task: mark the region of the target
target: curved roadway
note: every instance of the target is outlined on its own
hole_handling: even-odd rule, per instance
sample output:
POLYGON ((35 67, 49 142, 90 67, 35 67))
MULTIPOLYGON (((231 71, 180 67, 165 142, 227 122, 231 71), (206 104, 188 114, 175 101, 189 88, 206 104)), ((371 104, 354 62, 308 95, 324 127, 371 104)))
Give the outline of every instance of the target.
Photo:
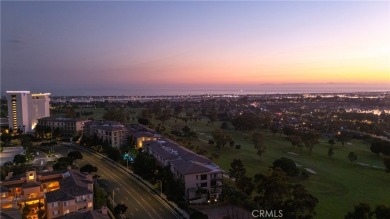
MULTIPOLYGON (((111 182, 110 188, 114 190, 115 195, 114 196, 115 203, 124 203, 128 208, 125 214, 126 217, 131 218, 138 218, 142 219, 147 218, 158 218, 162 219, 177 218, 181 217, 165 202, 156 194, 152 194, 146 186, 139 184, 129 173, 113 164, 108 160, 88 151, 80 150, 83 156, 83 160, 77 160, 76 163, 80 166, 87 164, 91 164, 97 166, 98 170, 97 174, 101 176, 101 178, 108 180, 111 182)), ((56 146, 56 152, 64 155, 65 157, 71 146, 66 145, 56 146)))

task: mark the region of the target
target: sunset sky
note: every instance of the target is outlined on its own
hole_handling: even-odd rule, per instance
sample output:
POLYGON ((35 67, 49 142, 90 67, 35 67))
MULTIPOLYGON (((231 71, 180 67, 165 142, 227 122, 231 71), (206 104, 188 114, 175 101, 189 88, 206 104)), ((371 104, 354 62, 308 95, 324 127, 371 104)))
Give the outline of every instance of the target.
POLYGON ((161 88, 195 88, 241 86, 255 86, 263 84, 308 83, 340 83, 377 84, 378 88, 390 90, 390 1, 352 1, 310 1, 272 2, 268 1, 228 2, 142 2, 122 1, 114 2, 98 1, 42 2, 1 2, 1 92, 8 90, 27 90, 49 92, 65 95, 88 89, 100 90, 104 94, 103 89, 141 89, 146 87, 161 88))

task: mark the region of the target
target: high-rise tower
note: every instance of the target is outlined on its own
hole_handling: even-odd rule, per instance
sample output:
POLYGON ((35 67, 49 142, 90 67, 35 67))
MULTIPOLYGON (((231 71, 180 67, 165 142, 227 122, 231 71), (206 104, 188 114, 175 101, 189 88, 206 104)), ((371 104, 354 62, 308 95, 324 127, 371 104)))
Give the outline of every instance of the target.
POLYGON ((37 119, 50 116, 49 102, 50 100, 49 93, 41 94, 31 94, 30 91, 7 91, 8 113, 9 124, 9 128, 11 128, 15 131, 19 129, 23 132, 29 132, 33 129, 37 122, 37 119))

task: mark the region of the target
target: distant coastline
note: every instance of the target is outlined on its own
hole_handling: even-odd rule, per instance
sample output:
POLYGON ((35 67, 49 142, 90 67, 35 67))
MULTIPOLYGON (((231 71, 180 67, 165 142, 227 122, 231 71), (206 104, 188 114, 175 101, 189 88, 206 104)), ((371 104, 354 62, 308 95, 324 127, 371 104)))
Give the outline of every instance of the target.
MULTIPOLYGON (((343 83, 313 83, 309 84, 299 83, 290 83, 288 84, 268 84, 246 85, 214 85, 216 86, 208 85, 204 86, 190 85, 187 86, 183 85, 160 86, 154 85, 139 87, 132 85, 125 87, 121 86, 117 88, 104 87, 98 88, 76 88, 72 89, 68 88, 49 88, 33 89, 29 88, 29 90, 36 92, 50 92, 54 96, 164 96, 187 95, 197 95, 214 94, 219 95, 223 94, 244 95, 285 94, 314 93, 354 93, 377 92, 390 92, 390 84, 365 84, 343 83)), ((2 90, 2 95, 6 92, 2 90)))

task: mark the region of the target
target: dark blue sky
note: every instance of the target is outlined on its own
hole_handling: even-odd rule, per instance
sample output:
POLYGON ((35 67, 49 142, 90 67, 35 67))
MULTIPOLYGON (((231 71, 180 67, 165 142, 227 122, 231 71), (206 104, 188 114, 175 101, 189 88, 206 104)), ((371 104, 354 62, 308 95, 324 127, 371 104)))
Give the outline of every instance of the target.
POLYGON ((368 83, 386 90, 390 82, 390 31, 389 2, 312 2, 306 1, 288 2, 122 2, 95 1, 91 2, 1 2, 1 92, 8 90, 28 90, 50 92, 57 95, 94 93, 102 95, 106 91, 152 89, 185 89, 236 88, 266 83, 368 83))

